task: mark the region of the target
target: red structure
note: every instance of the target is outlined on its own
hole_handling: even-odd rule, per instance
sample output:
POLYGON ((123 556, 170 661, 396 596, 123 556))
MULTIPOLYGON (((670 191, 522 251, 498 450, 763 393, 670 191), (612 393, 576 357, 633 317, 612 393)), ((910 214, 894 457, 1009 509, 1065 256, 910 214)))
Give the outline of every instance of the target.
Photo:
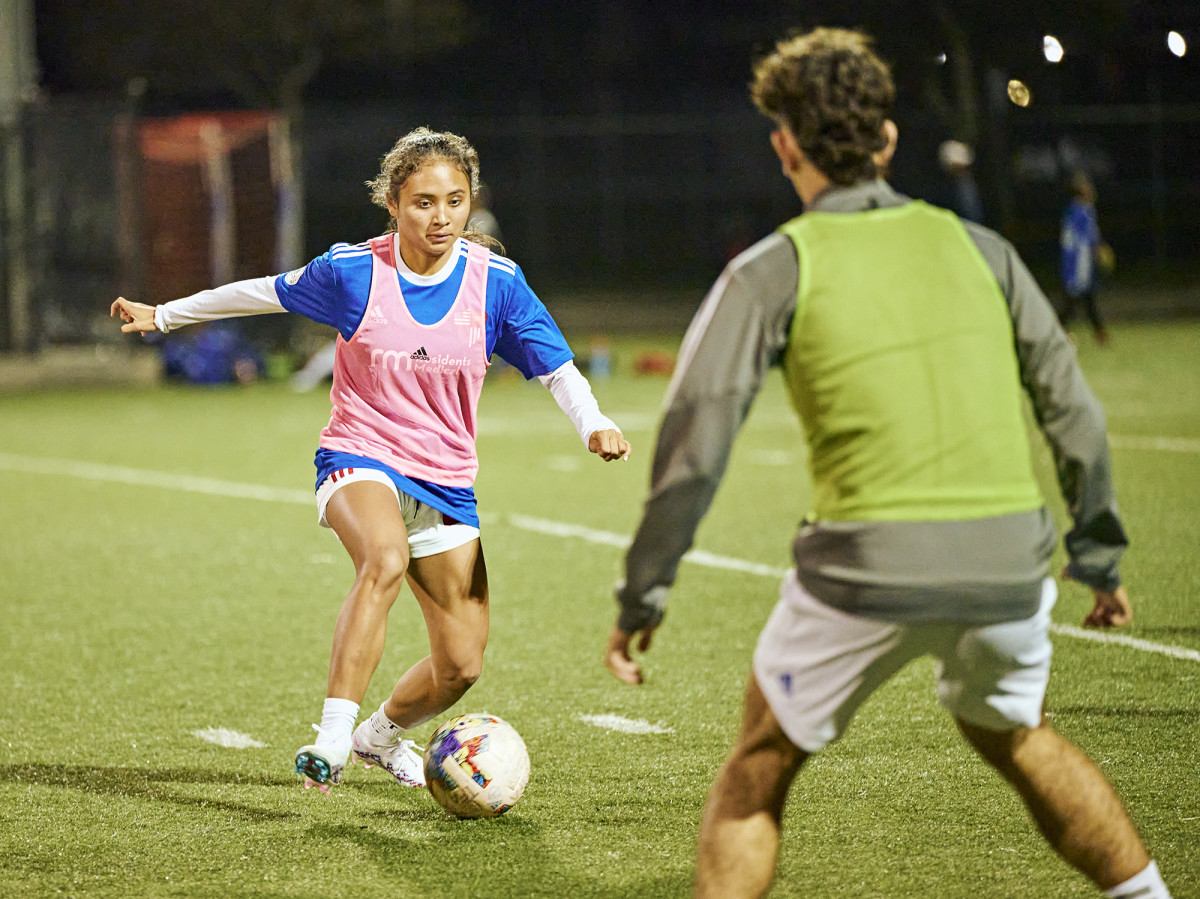
POLYGON ((145 302, 159 303, 231 281, 282 271, 296 264, 294 235, 298 233, 296 187, 286 120, 274 112, 226 112, 195 114, 137 121, 139 215, 145 302))

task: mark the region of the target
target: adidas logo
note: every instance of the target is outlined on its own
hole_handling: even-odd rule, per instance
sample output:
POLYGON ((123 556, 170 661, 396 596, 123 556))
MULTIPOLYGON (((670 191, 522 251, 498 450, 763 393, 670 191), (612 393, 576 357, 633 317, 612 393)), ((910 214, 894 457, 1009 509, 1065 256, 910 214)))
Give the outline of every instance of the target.
POLYGON ((368 311, 366 319, 370 324, 387 325, 388 321, 379 308, 375 306, 371 306, 368 311))
POLYGON ((411 354, 411 358, 417 360, 423 360, 428 361, 429 357, 425 348, 422 345, 419 349, 411 354))

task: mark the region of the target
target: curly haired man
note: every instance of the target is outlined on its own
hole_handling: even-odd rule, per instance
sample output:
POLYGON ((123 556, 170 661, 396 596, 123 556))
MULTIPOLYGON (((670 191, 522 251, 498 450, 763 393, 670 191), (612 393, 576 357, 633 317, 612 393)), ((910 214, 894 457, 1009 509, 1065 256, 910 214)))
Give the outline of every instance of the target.
POLYGON ((784 800, 804 761, 840 737, 860 704, 910 660, 930 654, 938 661, 937 695, 968 742, 1015 788, 1053 849, 1111 896, 1164 897, 1168 892, 1115 792, 1095 764, 1048 726, 1041 716, 1051 657, 1048 629, 1057 586, 1047 573, 1057 537, 1034 474, 1020 394, 1027 393, 1058 463, 1059 482, 1075 522, 1067 536, 1068 575, 1091 587, 1096 598, 1089 625, 1121 626, 1131 615, 1117 566, 1126 541, 1116 510, 1102 413, 1051 307, 1009 242, 946 211, 899 195, 879 175, 896 146, 893 79, 861 33, 819 28, 782 42, 756 66, 751 97, 775 126, 770 142, 806 211, 734 259, 708 295, 685 337, 658 438, 650 495, 617 591, 621 609, 605 658, 615 676, 636 685, 643 677, 629 650, 634 636, 644 651, 662 619, 668 589, 717 488, 735 438, 768 367, 778 364, 804 427, 814 492, 813 509, 794 540, 794 564, 756 647, 740 735, 709 795, 699 835, 696 894, 724 899, 764 894, 773 879, 784 800))

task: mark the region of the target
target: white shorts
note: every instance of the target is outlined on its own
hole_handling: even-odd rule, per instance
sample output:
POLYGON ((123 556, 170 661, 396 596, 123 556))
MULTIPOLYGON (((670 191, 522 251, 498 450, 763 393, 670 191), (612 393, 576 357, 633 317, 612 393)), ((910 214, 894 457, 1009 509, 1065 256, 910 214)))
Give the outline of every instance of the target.
POLYGON ((818 601, 802 587, 793 569, 784 580, 778 602, 759 639, 752 664, 756 680, 785 734, 799 748, 812 754, 841 737, 855 711, 873 692, 912 659, 931 654, 937 659, 937 694, 939 702, 960 720, 988 730, 1007 731, 1040 724, 1052 650, 1048 635, 1050 612, 1057 598, 1056 583, 1048 578, 1044 581, 1040 609, 1028 619, 991 625, 957 623, 897 624, 847 614, 818 601))
POLYGON ((319 522, 322 527, 330 527, 325 514, 329 500, 338 489, 357 481, 375 481, 388 486, 396 497, 408 535, 410 558, 420 558, 435 555, 461 546, 480 537, 480 529, 471 525, 447 520, 442 512, 400 491, 386 473, 375 469, 357 468, 336 471, 321 483, 316 492, 319 522))

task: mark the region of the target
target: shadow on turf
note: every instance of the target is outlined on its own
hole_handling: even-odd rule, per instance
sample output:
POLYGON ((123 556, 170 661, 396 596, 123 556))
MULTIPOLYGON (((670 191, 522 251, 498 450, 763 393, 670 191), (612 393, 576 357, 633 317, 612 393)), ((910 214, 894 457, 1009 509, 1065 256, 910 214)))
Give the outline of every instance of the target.
MULTIPOLYGON (((96 795, 142 798, 179 805, 226 811, 257 821, 277 821, 297 817, 297 812, 276 810, 225 800, 211 796, 182 796, 170 788, 174 784, 211 784, 217 786, 279 787, 301 792, 298 778, 180 768, 161 769, 68 765, 26 764, 22 765, 0 765, 0 782, 72 789, 96 795)), ((413 809, 393 808, 365 813, 363 817, 383 820, 417 822, 427 825, 439 823, 454 827, 476 823, 457 819, 445 812, 422 790, 429 807, 413 809)), ((340 784, 337 791, 352 791, 367 795, 377 794, 385 800, 397 790, 392 783, 351 783, 340 784)), ((515 817, 499 819, 508 830, 530 828, 534 826, 515 817)), ((302 798, 318 802, 326 799, 315 792, 302 798)))
POLYGON ((0 766, 0 781, 72 789, 98 795, 145 798, 182 805, 219 809, 239 814, 253 820, 278 820, 293 817, 296 813, 275 811, 206 796, 198 797, 180 796, 169 789, 171 784, 211 784, 225 786, 297 786, 296 780, 239 773, 206 771, 198 769, 159 769, 66 765, 27 764, 0 766))
POLYGON ((647 876, 647 872, 622 873, 614 861, 610 876, 616 876, 621 882, 609 884, 592 875, 564 870, 558 856, 564 848, 547 846, 547 829, 537 822, 508 814, 494 819, 460 820, 442 812, 430 828, 428 815, 413 811, 397 810, 370 814, 381 823, 421 824, 418 837, 406 828, 388 831, 373 826, 320 823, 306 829, 307 843, 330 848, 340 842, 354 845, 356 857, 369 858, 375 873, 395 883, 405 883, 408 895, 498 896, 591 899, 627 899, 631 896, 648 897, 682 896, 689 890, 691 875, 689 870, 647 876), (484 860, 474 865, 464 866, 464 856, 484 860))
POLYGON ((1139 629, 1140 634, 1147 637, 1165 637, 1169 636, 1173 637, 1184 636, 1200 636, 1200 626, 1161 626, 1159 627, 1144 627, 1139 629))
POLYGON ((1073 716, 1142 719, 1195 718, 1196 712, 1192 709, 1185 709, 1125 708, 1082 705, 1057 707, 1047 710, 1057 717, 1069 715, 1073 716))

